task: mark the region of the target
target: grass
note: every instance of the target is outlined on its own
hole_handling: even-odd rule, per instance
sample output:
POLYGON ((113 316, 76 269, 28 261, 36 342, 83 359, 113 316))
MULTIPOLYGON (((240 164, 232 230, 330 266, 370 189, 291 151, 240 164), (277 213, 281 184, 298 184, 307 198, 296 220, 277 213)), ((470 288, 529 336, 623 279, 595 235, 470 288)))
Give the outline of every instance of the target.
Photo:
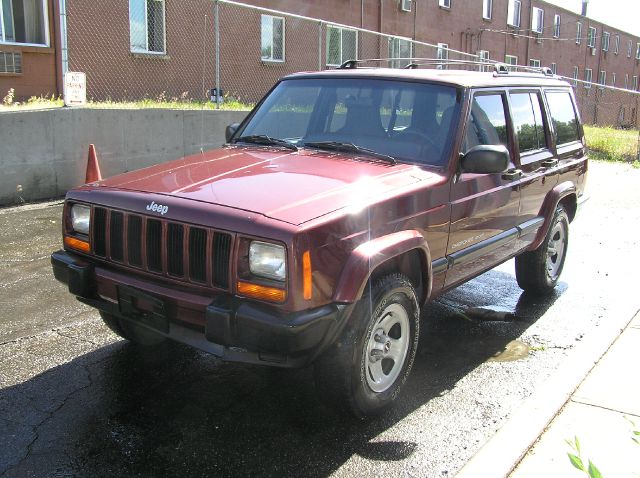
MULTIPOLYGON (((172 109, 195 110, 216 110, 216 104, 209 101, 189 99, 185 96, 169 98, 164 93, 155 98, 145 98, 133 101, 116 101, 108 100, 100 101, 88 100, 85 107, 100 109, 172 109)), ((11 111, 23 111, 61 108, 65 106, 62 97, 38 97, 34 96, 23 102, 15 101, 13 91, 9 90, 0 103, 0 112, 11 111)), ((250 110, 255 105, 240 102, 232 98, 226 98, 219 109, 226 110, 250 110)))
POLYGON ((585 125, 584 127, 587 144, 591 154, 592 159, 612 161, 635 162, 634 167, 638 162, 638 145, 640 138, 638 130, 621 130, 610 127, 598 127, 585 125))

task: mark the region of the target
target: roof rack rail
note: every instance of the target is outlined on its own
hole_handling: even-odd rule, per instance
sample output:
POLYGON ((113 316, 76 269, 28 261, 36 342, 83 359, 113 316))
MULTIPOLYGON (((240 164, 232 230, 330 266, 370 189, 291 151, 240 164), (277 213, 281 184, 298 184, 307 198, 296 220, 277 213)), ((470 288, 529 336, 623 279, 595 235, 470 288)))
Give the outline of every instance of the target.
POLYGON ((466 60, 452 59, 432 58, 401 57, 397 58, 380 58, 358 59, 350 59, 343 62, 338 69, 354 69, 365 63, 375 62, 408 61, 409 63, 402 68, 405 69, 415 69, 421 66, 456 66, 477 66, 481 67, 492 68, 495 75, 513 75, 519 72, 527 73, 540 74, 546 76, 555 76, 550 67, 534 67, 518 65, 513 65, 500 62, 495 62, 484 60, 466 60))

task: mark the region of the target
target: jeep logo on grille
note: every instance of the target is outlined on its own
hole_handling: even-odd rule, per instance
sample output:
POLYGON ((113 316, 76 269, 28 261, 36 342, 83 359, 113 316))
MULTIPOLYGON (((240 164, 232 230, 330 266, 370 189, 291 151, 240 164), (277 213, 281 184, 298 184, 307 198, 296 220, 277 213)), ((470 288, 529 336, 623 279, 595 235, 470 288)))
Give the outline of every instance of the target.
POLYGON ((149 211, 157 212, 161 214, 161 215, 165 215, 168 211, 168 206, 158 204, 153 201, 145 207, 149 211))

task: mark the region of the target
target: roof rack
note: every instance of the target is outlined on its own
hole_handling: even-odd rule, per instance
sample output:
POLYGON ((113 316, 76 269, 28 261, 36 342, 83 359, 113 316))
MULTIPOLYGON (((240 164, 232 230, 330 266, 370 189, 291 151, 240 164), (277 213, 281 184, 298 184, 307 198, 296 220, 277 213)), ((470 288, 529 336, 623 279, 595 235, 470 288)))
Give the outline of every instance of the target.
POLYGON ((512 65, 499 62, 493 62, 485 60, 465 60, 433 58, 400 57, 402 58, 381 58, 359 59, 352 59, 344 61, 339 67, 339 69, 353 69, 358 68, 361 64, 374 62, 378 63, 396 61, 406 61, 410 62, 402 69, 415 69, 421 66, 447 66, 451 65, 466 66, 480 66, 493 68, 494 75, 512 75, 519 72, 538 74, 552 77, 554 74, 550 67, 535 67, 516 65, 512 65))

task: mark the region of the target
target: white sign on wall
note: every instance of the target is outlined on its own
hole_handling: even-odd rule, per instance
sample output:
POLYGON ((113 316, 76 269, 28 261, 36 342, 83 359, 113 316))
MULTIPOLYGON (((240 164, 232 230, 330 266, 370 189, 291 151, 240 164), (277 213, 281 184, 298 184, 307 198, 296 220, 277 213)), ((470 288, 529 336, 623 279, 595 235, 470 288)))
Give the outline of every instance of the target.
POLYGON ((86 75, 82 72, 67 72, 64 76, 64 89, 63 93, 65 106, 78 106, 86 104, 86 75))

